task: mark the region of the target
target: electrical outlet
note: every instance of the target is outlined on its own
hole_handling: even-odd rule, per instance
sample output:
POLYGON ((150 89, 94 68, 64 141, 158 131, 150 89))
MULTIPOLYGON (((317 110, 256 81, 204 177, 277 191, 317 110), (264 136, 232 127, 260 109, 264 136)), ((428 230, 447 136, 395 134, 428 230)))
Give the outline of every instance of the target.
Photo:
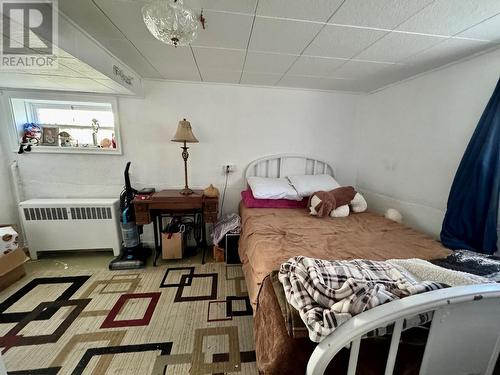
POLYGON ((234 172, 235 170, 235 165, 233 164, 224 164, 222 167, 223 174, 229 174, 234 172))

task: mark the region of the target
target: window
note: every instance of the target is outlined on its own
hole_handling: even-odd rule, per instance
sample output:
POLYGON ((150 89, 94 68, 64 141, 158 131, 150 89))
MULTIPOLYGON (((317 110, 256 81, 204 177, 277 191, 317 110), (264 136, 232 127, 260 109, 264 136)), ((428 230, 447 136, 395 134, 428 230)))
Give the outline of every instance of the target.
POLYGON ((100 98, 99 101, 89 100, 58 100, 41 98, 31 99, 10 97, 10 101, 15 124, 17 137, 20 143, 26 145, 31 144, 31 149, 40 152, 76 152, 105 153, 120 153, 119 136, 116 115, 116 103, 115 99, 108 100, 100 98))

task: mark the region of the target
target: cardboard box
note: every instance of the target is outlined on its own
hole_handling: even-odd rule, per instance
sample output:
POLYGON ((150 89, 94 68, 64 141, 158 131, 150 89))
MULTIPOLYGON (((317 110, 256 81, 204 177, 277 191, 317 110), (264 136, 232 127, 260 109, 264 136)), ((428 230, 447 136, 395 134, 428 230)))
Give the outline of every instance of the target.
POLYGON ((162 233, 162 259, 182 259, 184 251, 184 237, 182 231, 177 233, 162 233))
POLYGON ((6 288, 23 277, 25 274, 24 263, 29 259, 21 248, 19 248, 0 257, 0 291, 6 288))
POLYGON ((214 245, 213 248, 213 257, 216 263, 217 262, 224 262, 225 259, 224 254, 224 249, 219 247, 216 245, 214 245))

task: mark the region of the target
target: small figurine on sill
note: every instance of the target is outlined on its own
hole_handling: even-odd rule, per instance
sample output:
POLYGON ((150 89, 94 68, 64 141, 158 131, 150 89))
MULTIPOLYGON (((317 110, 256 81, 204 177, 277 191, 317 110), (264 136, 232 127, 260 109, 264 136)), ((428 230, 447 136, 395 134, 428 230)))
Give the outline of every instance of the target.
POLYGON ((97 141, 97 134, 99 130, 100 127, 99 122, 97 119, 92 119, 92 123, 91 126, 92 132, 93 146, 97 148, 99 145, 97 141))
POLYGON ((68 132, 64 131, 59 133, 60 142, 60 146, 63 147, 74 147, 75 143, 73 138, 68 132))
POLYGON ((23 126, 23 135, 21 140, 20 147, 18 153, 20 154, 31 151, 32 146, 38 145, 40 143, 41 135, 41 130, 40 126, 34 123, 25 123, 23 126))
POLYGON ((103 148, 111 148, 112 146, 112 141, 108 138, 103 138, 100 143, 100 147, 103 148))

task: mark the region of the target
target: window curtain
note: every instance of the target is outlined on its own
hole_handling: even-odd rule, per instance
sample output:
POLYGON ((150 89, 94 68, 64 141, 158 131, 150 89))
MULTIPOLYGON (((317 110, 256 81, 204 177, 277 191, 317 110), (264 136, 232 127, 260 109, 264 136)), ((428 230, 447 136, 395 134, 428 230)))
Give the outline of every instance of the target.
POLYGON ((441 234, 442 244, 451 249, 467 249, 482 253, 491 254, 497 251, 497 226, 499 206, 500 178, 500 79, 492 96, 485 109, 463 156, 453 182, 447 204, 447 209, 443 223, 441 234))

